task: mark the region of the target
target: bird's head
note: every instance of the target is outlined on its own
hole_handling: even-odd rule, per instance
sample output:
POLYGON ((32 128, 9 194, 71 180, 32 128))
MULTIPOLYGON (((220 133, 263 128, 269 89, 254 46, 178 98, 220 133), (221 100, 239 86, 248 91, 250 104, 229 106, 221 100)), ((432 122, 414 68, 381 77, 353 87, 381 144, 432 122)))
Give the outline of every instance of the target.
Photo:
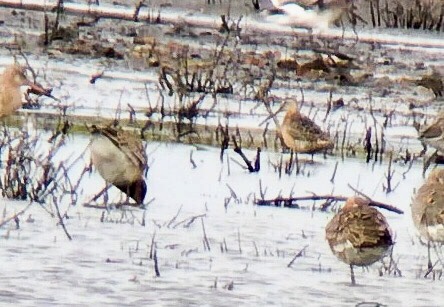
POLYGON ((27 85, 30 83, 27 78, 26 75, 26 69, 23 67, 17 64, 13 64, 6 68, 3 73, 4 79, 12 85, 17 87, 25 85, 27 85))
POLYGON ((359 207, 368 206, 370 203, 370 201, 364 198, 357 196, 352 196, 347 199, 344 208, 343 206, 343 211, 345 208, 345 210, 354 208, 359 207))
POLYGON ((26 73, 27 68, 16 63, 9 66, 4 70, 3 75, 3 80, 8 86, 13 87, 27 86, 31 89, 28 91, 37 95, 44 95, 59 101, 58 99, 54 97, 51 93, 52 89, 45 89, 40 85, 36 83, 31 81, 27 78, 26 73))
POLYGON ((138 205, 142 205, 147 192, 147 186, 145 180, 142 178, 130 185, 129 190, 129 196, 135 200, 138 205))
POLYGON ((427 180, 429 182, 435 182, 441 184, 443 184, 444 182, 444 169, 434 169, 430 174, 427 180))
POLYGON ((286 110, 286 114, 287 114, 292 117, 300 115, 300 113, 297 101, 296 99, 289 99, 291 98, 287 99, 286 98, 284 110, 285 109, 286 110))

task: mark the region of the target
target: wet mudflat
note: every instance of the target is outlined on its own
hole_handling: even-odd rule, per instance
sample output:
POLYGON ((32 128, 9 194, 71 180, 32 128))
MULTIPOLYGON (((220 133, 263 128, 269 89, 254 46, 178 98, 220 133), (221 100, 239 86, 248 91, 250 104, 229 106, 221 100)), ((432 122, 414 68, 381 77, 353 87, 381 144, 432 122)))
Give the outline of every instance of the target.
MULTIPOLYGON (((58 114, 62 104, 74 125, 111 120, 117 116, 135 131, 152 122, 145 134, 149 161, 147 210, 129 207, 110 210, 90 208, 83 205, 104 205, 104 197, 90 201, 106 184, 95 171, 80 176, 84 166, 89 164, 88 138, 82 134, 70 133, 54 161, 68 164, 80 156, 66 175, 74 182, 82 177, 75 191, 76 200, 60 197, 60 208, 65 215, 63 221, 73 240, 68 239, 54 213, 53 203, 32 204, 19 218, 19 223, 12 221, 0 227, 2 266, 0 297, 6 303, 39 305, 56 304, 82 305, 86 304, 229 305, 237 304, 318 305, 352 306, 362 302, 376 302, 392 306, 439 306, 442 300, 442 280, 423 279, 427 263, 426 248, 418 239, 410 217, 410 198, 423 181, 421 149, 413 123, 428 123, 441 108, 442 98, 436 98, 432 91, 413 83, 434 68, 441 72, 444 66, 442 33, 360 29, 357 34, 375 41, 340 40, 338 28, 324 38, 310 37, 305 30, 274 30, 273 35, 265 35, 258 29, 271 27, 247 7, 240 36, 219 32, 221 8, 205 6, 202 12, 195 13, 195 19, 213 17, 215 27, 161 24, 102 19, 91 27, 79 27, 78 40, 55 40, 49 47, 41 44, 44 26, 42 13, 7 9, 0 12, 3 23, 0 62, 2 67, 12 62, 12 54, 22 61, 18 45, 38 74, 38 80, 53 90, 60 103, 41 98, 41 109, 20 111, 17 118, 26 122, 32 134, 41 135, 42 145, 49 135, 39 125, 52 127, 45 114, 58 114), (348 185, 377 200, 391 204, 405 211, 404 216, 383 211, 393 229, 396 243, 391 258, 364 269, 355 269, 358 286, 350 287, 349 268, 333 256, 325 240, 324 228, 339 203, 324 212, 318 211, 323 202, 300 202, 301 209, 293 209, 255 206, 255 199, 327 194, 348 196, 354 193, 348 185), (302 104, 301 110, 335 137, 336 147, 327 157, 302 155, 300 174, 279 174, 276 165, 289 159, 276 138, 275 125, 264 102, 268 100, 274 113, 286 97, 295 98, 302 104), (189 91, 182 97, 180 82, 174 83, 174 70, 165 78, 172 81, 172 89, 161 85, 161 67, 182 67, 168 54, 174 54, 202 74, 214 54, 221 56, 213 80, 226 80, 205 91, 189 91), (217 126, 229 127, 230 134, 241 135, 245 154, 253 161, 256 152, 247 148, 262 147, 261 172, 248 174, 240 157, 229 148, 220 160, 220 140, 217 136, 217 126), (305 64, 328 53, 345 53, 354 59, 355 68, 320 70, 304 75, 277 63, 290 59, 305 64), (363 140, 369 127, 373 128, 371 142, 384 146, 384 154, 366 164, 363 152, 363 140), (177 110, 201 98, 198 114, 190 119, 179 117, 177 110), (393 158, 392 193, 386 193, 390 151, 393 158), (328 100, 343 99, 344 105, 331 112, 328 100), (172 112, 166 116, 160 112, 161 106, 172 112), (199 133, 186 133, 196 125, 199 133), (93 75, 104 73, 92 83, 93 75), (330 182, 337 162, 336 176, 330 182), (386 40, 397 36, 398 41, 386 40)), ((27 206, 28 201, 5 200, 0 205, 5 220, 27 206)), ((110 188, 108 203, 120 203, 126 201, 116 189, 110 188)), ((61 22, 67 27, 79 21, 81 17, 68 15, 61 22)), ((161 9, 166 17, 182 8, 173 6, 161 9)), ((279 112, 276 119, 282 120, 284 112, 279 112)))
MULTIPOLYGON (((251 175, 233 162, 229 171, 226 164, 220 163, 217 150, 213 148, 198 150, 192 146, 184 145, 150 143, 147 148, 152 162, 147 179, 149 184, 149 197, 155 199, 146 210, 134 209, 104 211, 81 206, 106 184, 96 173, 86 177, 76 206, 62 207, 67 213, 66 226, 74 240, 68 241, 56 218, 51 218, 39 205, 33 205, 20 219, 20 229, 16 231, 14 222, 3 227, 1 253, 5 263, 1 284, 3 301, 12 303, 69 304, 105 303, 130 305, 135 303, 164 305, 193 304, 229 305, 236 304, 291 304, 308 303, 318 305, 331 304, 349 306, 368 300, 390 305, 439 306, 441 281, 421 278, 426 268, 426 248, 418 240, 409 215, 410 194, 422 180, 420 167, 414 166, 403 180, 401 175, 408 166, 397 166, 395 176, 399 184, 395 191, 387 196, 382 190, 386 164, 367 165, 355 160, 339 161, 335 183, 329 181, 334 168, 335 158, 315 159, 316 163, 305 167, 304 175, 280 177, 266 161, 259 174, 251 175), (260 198, 260 185, 267 188, 265 196, 321 194, 349 195, 348 183, 378 200, 384 200, 406 211, 405 215, 385 213, 395 233, 396 243, 392 256, 403 276, 395 276, 388 271, 389 259, 362 270, 356 269, 358 286, 350 288, 348 267, 332 255, 324 237, 324 228, 333 213, 316 210, 320 203, 304 202, 299 203, 304 209, 260 207, 253 205, 254 198, 260 198), (156 277, 153 261, 150 257, 152 242, 156 248, 160 277, 156 277), (191 151, 196 165, 194 169, 188 158, 191 151), (300 256, 288 267, 291 260, 300 252, 300 256)), ((15 201, 4 201, 1 209, 8 217, 25 205, 15 201)), ((87 138, 76 137, 67 142, 66 152, 87 146, 87 138)), ((280 159, 278 154, 270 153, 263 157, 263 161, 280 159)), ((119 201, 120 193, 115 189, 110 189, 110 198, 119 201)), ((73 179, 79 170, 73 169, 73 179)), ((237 159, 231 152, 230 157, 237 159)))

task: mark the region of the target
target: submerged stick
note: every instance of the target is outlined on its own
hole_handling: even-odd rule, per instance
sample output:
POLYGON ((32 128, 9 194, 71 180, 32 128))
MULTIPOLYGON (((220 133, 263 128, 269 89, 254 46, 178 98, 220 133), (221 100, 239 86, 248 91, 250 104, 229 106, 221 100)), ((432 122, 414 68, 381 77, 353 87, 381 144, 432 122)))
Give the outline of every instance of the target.
POLYGON ((369 162, 371 159, 372 148, 371 139, 371 135, 372 127, 370 127, 366 130, 365 143, 365 150, 367 155, 366 156, 366 163, 370 163, 369 162))
POLYGON ((68 239, 71 241, 72 239, 71 235, 68 232, 63 220, 63 218, 60 212, 59 206, 58 206, 57 202, 54 202, 54 203, 56 210, 57 215, 60 223, 68 239))
POLYGON ((0 228, 4 226, 4 225, 8 223, 12 220, 16 219, 17 217, 21 215, 28 210, 28 209, 33 203, 34 202, 30 202, 25 208, 16 213, 12 216, 8 218, 0 223, 0 228))
POLYGON ((393 176, 395 172, 396 171, 392 170, 392 158, 393 152, 391 151, 389 155, 389 160, 387 174, 385 175, 387 184, 386 188, 386 192, 387 194, 393 191, 394 190, 392 187, 392 182, 393 176))
POLYGON ((287 265, 287 267, 291 267, 294 262, 297 258, 301 257, 303 253, 306 249, 308 246, 309 245, 305 245, 293 258, 287 265))
POLYGON ((149 256, 150 259, 153 259, 154 247, 155 249, 154 245, 155 247, 155 240, 156 232, 154 232, 151 239, 150 253, 149 256))
POLYGON ((211 250, 210 246, 209 241, 206 234, 204 222, 203 218, 202 216, 201 221, 203 233, 203 238, 204 246, 205 250, 211 251, 209 250, 211 250))
POLYGON ((354 188, 349 184, 348 183, 348 187, 358 194, 365 198, 370 202, 369 205, 372 206, 380 208, 393 212, 400 214, 404 214, 405 213, 401 210, 393 206, 379 202, 372 200, 370 197, 354 188))
POLYGON ((306 201, 313 200, 311 201, 322 200, 345 201, 349 198, 344 196, 322 195, 310 195, 312 196, 291 197, 287 198, 283 197, 277 197, 273 199, 259 199, 255 201, 255 204, 259 206, 274 206, 278 207, 297 208, 301 207, 296 203, 299 201, 306 201))
POLYGON ((158 263, 157 253, 157 249, 154 249, 154 253, 153 257, 154 263, 154 268, 156 276, 156 277, 160 277, 160 273, 158 263))
MULTIPOLYGON (((272 199, 259 199, 255 201, 255 204, 259 206, 271 206, 293 208, 301 208, 297 203, 299 201, 308 201, 325 200, 333 202, 345 202, 349 197, 342 196, 326 195, 310 195, 312 196, 290 197, 292 198, 279 197, 272 199)), ((370 202, 370 206, 378 207, 395 213, 402 214, 405 212, 391 205, 376 201, 370 199, 366 197, 370 202)))
POLYGON ((337 171, 338 163, 338 161, 336 161, 334 169, 332 176, 330 180, 331 183, 334 183, 335 176, 337 171))
MULTIPOLYGON (((241 147, 238 144, 236 140, 236 138, 233 134, 232 138, 234 145, 234 151, 239 154, 245 163, 250 173, 259 171, 254 167, 253 167, 251 163, 248 159, 243 152, 241 147)), ((259 159, 260 155, 260 149, 258 149, 257 155, 257 159, 259 159)))

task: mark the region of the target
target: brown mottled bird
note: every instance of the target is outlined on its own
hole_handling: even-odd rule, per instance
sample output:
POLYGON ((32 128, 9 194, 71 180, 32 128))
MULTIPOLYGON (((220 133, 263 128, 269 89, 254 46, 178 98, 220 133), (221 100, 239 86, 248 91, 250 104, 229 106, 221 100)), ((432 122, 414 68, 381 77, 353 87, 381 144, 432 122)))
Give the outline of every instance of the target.
POLYGON ((320 151, 324 151, 328 149, 332 149, 334 145, 327 134, 315 123, 311 119, 300 113, 297 106, 296 101, 291 102, 283 121, 281 128, 281 132, 283 140, 286 146, 297 153, 308 153, 313 154, 320 151))
POLYGON ((413 221, 421 236, 428 241, 428 268, 432 269, 432 265, 430 255, 430 242, 444 242, 444 169, 434 169, 429 175, 426 181, 418 190, 416 195, 413 200, 411 207, 413 221))
POLYGON ((425 143, 431 146, 444 153, 444 113, 440 113, 437 117, 433 123, 423 129, 419 133, 419 138, 425 143))
POLYGON ((420 80, 415 80, 414 83, 419 86, 422 86, 428 89, 432 90, 433 94, 434 92, 435 97, 443 96, 444 87, 441 75, 437 72, 433 72, 431 75, 427 75, 423 76, 420 80))
POLYGON ((392 239, 391 230, 385 218, 377 209, 370 206, 370 201, 363 198, 354 196, 347 199, 345 206, 340 210, 326 226, 326 238, 333 253, 340 260, 350 265, 351 275, 351 282, 354 286, 355 280, 353 266, 367 266, 383 258, 386 254, 390 252, 391 248, 394 243, 392 239))
POLYGON ((146 155, 141 140, 129 133, 111 126, 103 127, 98 127, 94 125, 91 128, 91 138, 90 147, 92 163, 104 179, 118 188, 123 192, 136 201, 137 205, 142 205, 146 194, 147 188, 143 175, 147 165, 146 155))
POLYGON ((38 85, 28 80, 25 74, 25 68, 17 64, 12 64, 6 68, 0 77, 0 117, 6 116, 11 114, 22 106, 23 102, 22 99, 22 95, 20 89, 21 86, 28 86, 35 92, 44 95, 50 96, 47 90, 44 89, 38 85))

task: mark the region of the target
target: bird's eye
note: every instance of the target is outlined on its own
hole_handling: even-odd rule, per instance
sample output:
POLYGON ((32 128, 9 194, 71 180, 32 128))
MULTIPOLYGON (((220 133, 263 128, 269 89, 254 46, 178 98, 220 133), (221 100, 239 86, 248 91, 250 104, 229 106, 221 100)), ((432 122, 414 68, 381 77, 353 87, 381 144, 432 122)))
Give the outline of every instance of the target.
POLYGON ((24 68, 25 69, 21 69, 20 74, 19 74, 21 78, 26 79, 27 79, 26 73, 26 69, 24 68))

